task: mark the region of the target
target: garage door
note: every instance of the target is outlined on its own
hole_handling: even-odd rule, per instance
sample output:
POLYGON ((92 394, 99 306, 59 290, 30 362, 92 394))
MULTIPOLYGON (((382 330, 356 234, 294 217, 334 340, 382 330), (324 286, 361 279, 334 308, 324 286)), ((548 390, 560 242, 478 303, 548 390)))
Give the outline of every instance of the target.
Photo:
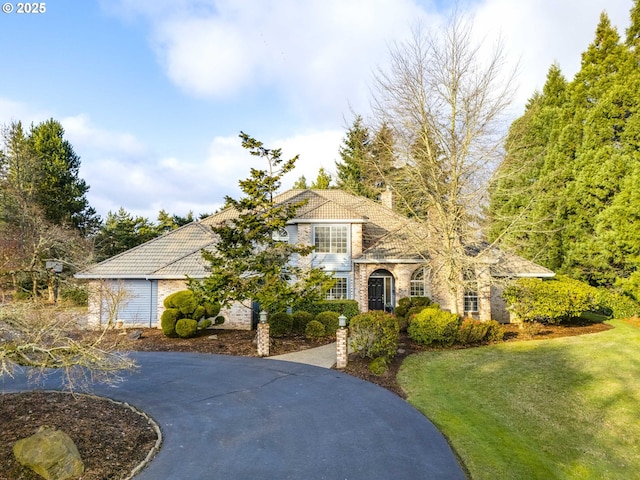
POLYGON ((124 326, 155 327, 157 323, 157 281, 153 280, 124 280, 109 282, 110 293, 103 294, 103 303, 101 311, 103 325, 109 321, 110 311, 117 307, 117 311, 116 320, 123 322, 124 326))

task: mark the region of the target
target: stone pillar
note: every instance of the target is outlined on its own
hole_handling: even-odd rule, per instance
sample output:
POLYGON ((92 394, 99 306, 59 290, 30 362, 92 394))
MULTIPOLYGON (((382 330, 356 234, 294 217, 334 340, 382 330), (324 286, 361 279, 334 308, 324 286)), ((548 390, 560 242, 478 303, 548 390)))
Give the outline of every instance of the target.
POLYGON ((348 328, 339 328, 336 333, 336 351, 337 357, 336 368, 341 369, 346 367, 348 363, 348 328))
POLYGON ((257 344, 258 354, 260 357, 264 357, 269 356, 270 343, 269 324, 267 323, 259 323, 257 327, 257 344))

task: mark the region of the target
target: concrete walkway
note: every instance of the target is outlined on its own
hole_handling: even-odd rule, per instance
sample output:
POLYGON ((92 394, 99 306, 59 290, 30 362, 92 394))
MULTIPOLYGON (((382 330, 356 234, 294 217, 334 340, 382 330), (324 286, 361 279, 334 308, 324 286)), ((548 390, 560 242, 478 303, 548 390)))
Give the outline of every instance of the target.
POLYGON ((264 357, 267 359, 280 360, 316 366, 318 367, 331 368, 336 364, 337 357, 336 350, 336 342, 326 345, 296 352, 268 357, 264 357))
MULTIPOLYGON (((182 479, 189 480, 211 479, 352 480, 427 479, 465 480, 464 475, 444 437, 423 415, 399 397, 384 389, 338 371, 285 361, 219 355, 166 352, 138 352, 131 354, 141 368, 126 375, 125 381, 114 387, 94 385, 94 394, 126 402, 151 416, 162 429, 163 443, 158 453, 134 480, 182 479)), ((0 379, 0 391, 7 392, 33 390, 25 375, 19 373, 13 378, 0 379)), ((60 376, 55 372, 39 388, 60 389, 60 376)))

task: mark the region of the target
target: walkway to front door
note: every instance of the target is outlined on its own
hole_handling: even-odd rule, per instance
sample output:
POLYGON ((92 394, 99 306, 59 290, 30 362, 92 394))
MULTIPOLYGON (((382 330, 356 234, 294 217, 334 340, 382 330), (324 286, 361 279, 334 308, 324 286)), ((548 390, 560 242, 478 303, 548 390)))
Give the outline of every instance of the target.
POLYGON ((394 294, 393 277, 389 271, 380 269, 375 271, 369 278, 368 283, 368 310, 384 310, 387 304, 394 305, 394 294))

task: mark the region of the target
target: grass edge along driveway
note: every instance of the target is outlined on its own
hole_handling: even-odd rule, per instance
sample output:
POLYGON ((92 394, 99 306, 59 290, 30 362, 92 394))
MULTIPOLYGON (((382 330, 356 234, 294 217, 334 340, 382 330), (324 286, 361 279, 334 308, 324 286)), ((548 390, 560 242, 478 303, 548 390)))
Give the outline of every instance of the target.
POLYGON ((446 436, 473 480, 494 479, 640 479, 640 328, 619 320, 609 322, 616 328, 601 333, 547 340, 505 343, 471 349, 431 351, 413 355, 405 359, 397 379, 408 394, 408 400, 435 424, 446 436))

